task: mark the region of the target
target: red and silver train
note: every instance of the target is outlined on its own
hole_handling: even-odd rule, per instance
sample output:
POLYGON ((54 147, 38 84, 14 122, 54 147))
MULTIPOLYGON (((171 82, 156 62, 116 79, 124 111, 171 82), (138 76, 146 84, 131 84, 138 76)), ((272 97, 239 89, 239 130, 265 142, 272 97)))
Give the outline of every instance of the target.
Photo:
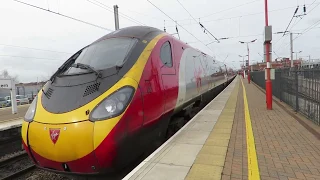
POLYGON ((234 78, 228 75, 224 64, 193 48, 167 33, 153 27, 136 26, 121 29, 106 35, 72 55, 52 76, 31 104, 25 116, 22 126, 22 132, 23 145, 28 154, 38 167, 57 172, 76 174, 96 174, 113 171, 126 165, 136 159, 153 142, 165 136, 173 116, 180 113, 189 113, 188 109, 195 107, 207 96, 211 96, 217 87, 225 85, 234 78))

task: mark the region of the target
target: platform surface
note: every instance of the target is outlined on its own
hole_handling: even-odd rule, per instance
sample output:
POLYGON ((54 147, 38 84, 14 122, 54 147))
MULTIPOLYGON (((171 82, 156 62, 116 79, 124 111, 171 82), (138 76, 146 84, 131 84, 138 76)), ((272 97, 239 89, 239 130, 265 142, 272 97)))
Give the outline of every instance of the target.
POLYGON ((10 120, 18 118, 23 118, 28 109, 30 105, 31 104, 27 104, 25 105, 21 105, 17 106, 17 112, 16 114, 12 114, 12 107, 10 107, 0 108, 0 124, 2 121, 6 121, 12 119, 10 120))
POLYGON ((23 119, 21 118, 15 118, 17 119, 12 119, 4 121, 0 121, 0 132, 3 131, 14 128, 19 127, 21 127, 23 119))
POLYGON ((232 126, 232 122, 233 118, 238 87, 238 78, 235 78, 235 80, 191 120, 178 132, 172 137, 156 151, 147 158, 136 168, 123 179, 138 179, 149 180, 166 179, 170 180, 191 179, 201 177, 198 175, 209 177, 217 177, 221 176, 232 126))
MULTIPOLYGON (((241 179, 260 180, 296 180, 301 179, 320 180, 320 140, 313 132, 313 134, 286 111, 275 103, 273 103, 273 110, 266 110, 265 95, 254 83, 248 84, 246 79, 238 75, 233 82, 179 131, 124 178, 126 180, 153 180, 214 179, 236 180, 241 179)), ((320 132, 320 127, 311 123, 308 119, 302 119, 316 132, 320 132)))
MULTIPOLYGON (((292 116, 288 113, 273 100, 272 110, 266 110, 266 94, 258 88, 254 83, 248 84, 247 79, 241 79, 244 87, 240 84, 240 88, 235 116, 233 128, 223 171, 222 179, 248 179, 248 160, 245 116, 244 109, 244 100, 243 91, 245 88, 250 115, 254 137, 256 154, 260 177, 261 180, 296 180, 301 179, 316 180, 320 180, 320 139, 316 136, 303 126, 292 116)), ((320 132, 320 127, 314 124, 309 120, 301 116, 302 120, 318 133, 320 132)), ((287 108, 286 110, 293 112, 292 108, 287 108)), ((276 100, 281 104, 287 107, 284 103, 276 100)))

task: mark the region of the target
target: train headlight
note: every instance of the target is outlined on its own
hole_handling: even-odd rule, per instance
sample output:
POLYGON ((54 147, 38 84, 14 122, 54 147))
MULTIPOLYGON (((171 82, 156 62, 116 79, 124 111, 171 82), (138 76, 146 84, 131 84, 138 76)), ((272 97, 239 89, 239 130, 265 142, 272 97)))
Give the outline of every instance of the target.
POLYGON ((121 114, 126 108, 130 102, 134 93, 134 88, 130 86, 126 86, 122 88, 121 88, 110 95, 99 103, 92 111, 89 117, 91 121, 103 120, 115 117, 121 114))
POLYGON ((37 103, 38 96, 36 96, 31 104, 28 109, 28 110, 25 115, 24 119, 26 122, 30 122, 33 121, 34 116, 35 114, 37 103))

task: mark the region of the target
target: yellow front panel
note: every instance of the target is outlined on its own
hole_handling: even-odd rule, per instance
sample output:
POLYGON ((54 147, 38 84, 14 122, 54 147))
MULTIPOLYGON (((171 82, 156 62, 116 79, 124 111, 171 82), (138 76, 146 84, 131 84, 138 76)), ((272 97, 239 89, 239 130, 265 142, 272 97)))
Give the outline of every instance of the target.
POLYGON ((76 123, 56 125, 44 124, 39 123, 35 122, 30 123, 29 128, 29 142, 32 149, 37 153, 47 159, 59 162, 66 162, 78 159, 92 152, 93 150, 93 136, 94 122, 86 121, 76 123), (50 129, 55 129, 60 127, 60 133, 55 144, 50 137, 50 129))
POLYGON ((27 138, 28 124, 30 123, 23 121, 22 123, 21 132, 22 140, 27 146, 27 138))

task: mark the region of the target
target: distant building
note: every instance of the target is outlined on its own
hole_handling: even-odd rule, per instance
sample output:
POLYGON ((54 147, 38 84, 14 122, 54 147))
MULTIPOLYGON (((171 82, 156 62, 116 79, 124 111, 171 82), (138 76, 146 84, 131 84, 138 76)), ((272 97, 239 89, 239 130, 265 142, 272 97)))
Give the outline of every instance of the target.
POLYGON ((37 94, 40 89, 44 86, 45 82, 33 82, 31 83, 24 83, 16 84, 16 94, 19 95, 24 95, 24 96, 28 95, 32 95, 37 94))
MULTIPOLYGON (((291 67, 291 62, 289 58, 284 58, 280 59, 276 59, 276 60, 271 62, 271 68, 278 69, 284 68, 291 67)), ((267 67, 266 62, 262 62, 262 63, 253 64, 251 68, 252 71, 262 71, 267 67)), ((293 65, 296 67, 301 67, 302 63, 302 60, 293 60, 293 65)))
MULTIPOLYGON (((16 84, 16 94, 19 95, 25 95, 23 96, 29 95, 33 95, 37 94, 40 89, 41 91, 41 89, 46 82, 33 82, 29 83, 22 83, 16 84)), ((10 90, 4 89, 0 89, 0 97, 10 96, 10 90)))

